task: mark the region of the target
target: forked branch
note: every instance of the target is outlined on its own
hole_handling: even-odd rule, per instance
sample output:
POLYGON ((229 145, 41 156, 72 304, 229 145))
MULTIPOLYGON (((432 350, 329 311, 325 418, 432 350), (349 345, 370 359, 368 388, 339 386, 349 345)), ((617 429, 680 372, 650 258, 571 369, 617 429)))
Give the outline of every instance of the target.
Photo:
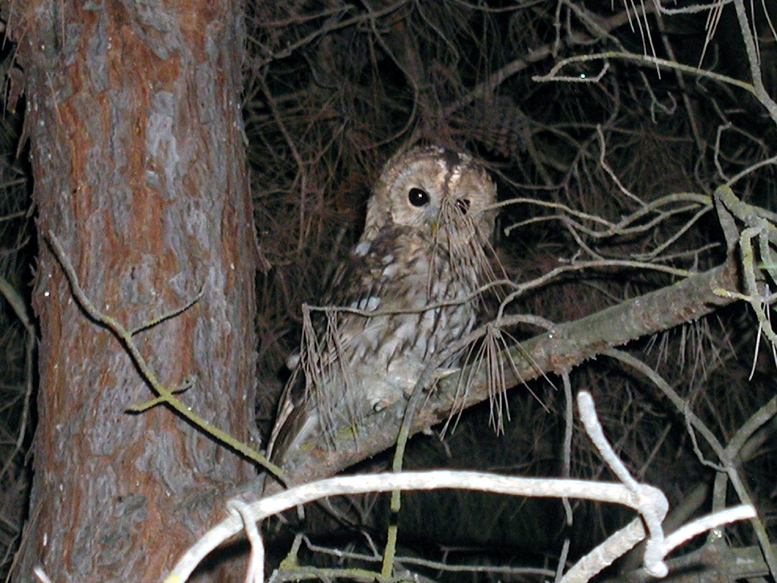
POLYGON ((82 288, 78 277, 68 255, 63 248, 59 240, 53 232, 49 231, 47 237, 56 258, 63 269, 72 291, 79 305, 90 318, 107 328, 121 343, 137 367, 145 381, 158 396, 154 399, 131 408, 131 412, 141 412, 164 403, 193 425, 209 435, 215 440, 250 460, 260 465, 280 478, 284 472, 257 451, 210 423, 193 411, 174 395, 183 388, 169 389, 162 384, 139 350, 134 340, 134 335, 141 331, 157 325, 187 310, 201 298, 203 290, 192 300, 185 305, 144 323, 133 330, 128 330, 115 318, 99 310, 93 303, 82 288))
MULTIPOLYGON (((249 521, 258 521, 291 508, 330 496, 399 490, 464 489, 527 497, 575 498, 620 504, 635 509, 641 517, 582 559, 561 581, 567 583, 587 581, 649 534, 645 555, 645 569, 659 578, 668 572, 663 558, 680 544, 703 531, 724 524, 753 517, 755 513, 753 506, 739 506, 694 522, 671 537, 665 537, 661 525, 669 505, 664 495, 658 488, 636 482, 616 456, 601 430, 590 394, 582 391, 578 397, 578 408, 587 433, 622 483, 613 483, 541 478, 523 478, 477 472, 441 471, 362 475, 332 478, 296 487, 247 505, 241 503, 238 511, 208 532, 183 555, 164 583, 183 583, 206 556, 218 546, 243 530, 249 521)), ((263 552, 259 549, 252 556, 247 581, 261 582, 264 566, 257 558, 263 552)), ((380 579, 379 573, 373 573, 364 578, 380 579)), ((251 527, 252 538, 256 538, 256 531, 251 527)))

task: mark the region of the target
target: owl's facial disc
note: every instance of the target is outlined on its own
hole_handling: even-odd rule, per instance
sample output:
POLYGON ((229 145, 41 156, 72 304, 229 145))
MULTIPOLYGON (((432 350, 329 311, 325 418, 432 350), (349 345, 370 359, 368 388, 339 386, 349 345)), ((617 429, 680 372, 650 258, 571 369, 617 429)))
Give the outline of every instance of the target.
POLYGON ((481 179, 474 168, 458 166, 450 167, 446 157, 427 157, 415 161, 407 166, 396 178, 394 185, 389 189, 396 197, 391 214, 395 224, 410 226, 429 233, 435 245, 441 244, 446 247, 466 245, 470 241, 478 240, 476 224, 483 206, 482 195, 472 194, 473 182, 481 179))
POLYGON ((416 229, 418 233, 432 236, 439 245, 442 238, 454 244, 480 243, 481 239, 488 238, 493 230, 495 213, 488 208, 496 202, 496 193, 494 184, 482 167, 476 164, 469 155, 455 152, 434 146, 417 148, 398 154, 387 163, 375 186, 373 196, 370 200, 363 239, 372 241, 386 226, 393 225, 416 229))
MULTIPOLYGON (((409 188, 409 190, 407 199, 412 206, 420 209, 429 205, 431 201, 430 194, 421 188, 415 187, 409 188)), ((466 197, 456 198, 454 204, 459 213, 463 216, 467 215, 471 202, 469 198, 466 197)))

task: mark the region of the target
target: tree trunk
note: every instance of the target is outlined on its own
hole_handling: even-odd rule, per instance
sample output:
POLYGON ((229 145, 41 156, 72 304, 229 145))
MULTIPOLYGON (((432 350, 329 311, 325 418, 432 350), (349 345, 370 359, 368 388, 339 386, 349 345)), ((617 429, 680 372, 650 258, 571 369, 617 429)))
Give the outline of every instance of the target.
POLYGON ((30 139, 40 247, 33 301, 40 323, 38 423, 34 446, 34 477, 29 520, 15 573, 16 581, 33 581, 32 569, 39 564, 55 583, 102 581, 158 581, 190 542, 216 518, 224 517, 224 490, 251 476, 251 466, 163 406, 135 414, 127 409, 155 397, 116 335, 85 316, 46 235, 53 232, 72 263, 81 287, 94 306, 131 330, 187 304, 203 290, 199 302, 133 337, 161 384, 172 389, 191 383, 178 397, 205 419, 243 441, 252 442, 255 363, 254 304, 255 243, 246 174, 240 100, 243 41, 242 5, 237 0, 148 3, 126 1, 31 0, 11 3, 9 21, 20 44, 18 58, 26 73, 27 110, 26 131, 30 139))

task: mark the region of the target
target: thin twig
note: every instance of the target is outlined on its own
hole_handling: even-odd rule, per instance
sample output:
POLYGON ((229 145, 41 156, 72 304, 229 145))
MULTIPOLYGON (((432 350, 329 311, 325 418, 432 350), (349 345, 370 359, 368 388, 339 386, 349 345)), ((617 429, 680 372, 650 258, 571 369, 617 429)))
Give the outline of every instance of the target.
MULTIPOLYGON (((168 389, 161 383, 140 352, 134 341, 132 332, 127 329, 113 317, 98 310, 81 287, 79 279, 68 256, 57 237, 51 230, 46 235, 56 258, 62 267, 79 306, 95 321, 103 325, 114 334, 126 350, 141 373, 143 378, 158 396, 147 403, 138 405, 131 409, 141 411, 158 404, 166 404, 192 424, 221 443, 260 465, 282 479, 283 471, 254 449, 213 425, 195 413, 175 396, 176 390, 168 389)), ((141 325, 137 330, 143 330, 165 318, 151 320, 149 325, 141 325)), ((192 306, 193 301, 186 306, 192 306)))

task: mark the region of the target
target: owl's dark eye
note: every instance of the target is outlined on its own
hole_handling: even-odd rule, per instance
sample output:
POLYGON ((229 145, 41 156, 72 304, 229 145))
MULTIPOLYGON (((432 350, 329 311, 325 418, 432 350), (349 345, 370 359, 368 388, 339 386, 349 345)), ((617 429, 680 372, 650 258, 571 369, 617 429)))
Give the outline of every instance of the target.
POLYGON ((408 199, 411 204, 416 207, 421 207, 426 206, 429 202, 429 197, 428 193, 423 190, 419 188, 410 188, 408 195, 408 199))
POLYGON ((457 199, 455 203, 459 211, 462 215, 466 215, 470 207, 470 200, 465 198, 457 199))

